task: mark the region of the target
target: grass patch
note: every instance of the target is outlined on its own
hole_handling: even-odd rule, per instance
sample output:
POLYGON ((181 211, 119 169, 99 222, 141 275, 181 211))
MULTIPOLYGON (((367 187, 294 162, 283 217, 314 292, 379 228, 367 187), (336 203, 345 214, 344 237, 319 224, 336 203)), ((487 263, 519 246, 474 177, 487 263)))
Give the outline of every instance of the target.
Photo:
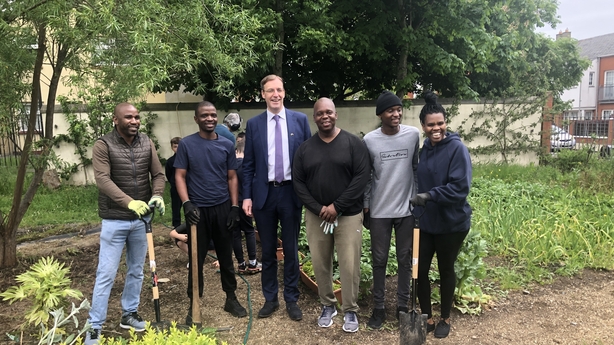
MULTIPOLYGON (((65 183, 59 188, 53 191, 41 185, 18 228, 17 243, 44 238, 56 235, 79 232, 80 230, 93 228, 101 223, 101 219, 98 215, 98 190, 95 185, 81 186, 72 186, 65 183)), ((5 215, 9 214, 13 200, 17 167, 1 167, 0 182, 0 211, 5 215)), ((162 224, 170 226, 171 220, 170 185, 167 184, 164 196, 166 203, 166 212, 164 216, 157 214, 154 218, 154 224, 162 224)), ((29 182, 32 174, 28 174, 27 181, 29 182)))
POLYGON ((476 166, 472 190, 469 201, 473 208, 472 231, 479 231, 487 242, 490 254, 504 259, 500 264, 489 269, 488 276, 497 280, 502 289, 517 289, 532 282, 549 283, 555 275, 572 275, 585 268, 604 269, 614 269, 614 227, 609 219, 614 211, 614 199, 610 193, 612 186, 609 170, 614 168, 613 161, 594 159, 592 164, 565 172, 551 166, 531 166, 527 167, 498 165, 476 166))

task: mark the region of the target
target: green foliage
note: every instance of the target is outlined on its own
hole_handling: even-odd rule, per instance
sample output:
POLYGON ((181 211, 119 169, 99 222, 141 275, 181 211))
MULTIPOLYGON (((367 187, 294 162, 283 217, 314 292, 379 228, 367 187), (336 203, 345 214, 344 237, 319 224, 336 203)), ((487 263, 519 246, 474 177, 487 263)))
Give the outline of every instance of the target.
POLYGON ((550 166, 541 166, 533 164, 525 166, 514 164, 478 164, 473 166, 473 179, 481 178, 486 179, 492 179, 501 180, 510 183, 518 181, 522 181, 540 183, 549 183, 552 181, 556 181, 560 182, 563 177, 562 172, 550 166))
POLYGON ((550 272, 566 275, 573 274, 586 267, 611 269, 614 256, 613 241, 614 231, 609 218, 613 211, 614 201, 609 193, 605 194, 601 191, 581 191, 574 188, 564 187, 556 184, 519 181, 509 183, 496 179, 475 178, 470 199, 474 211, 472 228, 480 232, 491 246, 491 254, 506 258, 514 270, 523 270, 527 280, 546 281, 551 278, 550 272))
POLYGON ((361 259, 360 266, 360 274, 359 293, 361 297, 369 296, 371 292, 371 287, 373 280, 373 273, 371 249, 371 245, 370 230, 363 228, 362 237, 361 259))
MULTIPOLYGON (((100 223, 100 218, 98 214, 98 189, 96 185, 74 186, 65 184, 54 190, 42 187, 34 198, 31 206, 28 210, 21 224, 20 232, 17 239, 18 243, 27 240, 38 239, 61 233, 72 233, 91 228, 100 223)), ((0 175, 0 209, 5 215, 12 202, 12 192, 15 182, 15 167, 0 167, 4 173, 0 175)), ((164 216, 156 216, 153 224, 170 224, 171 218, 171 212, 166 212, 164 216)), ((167 202, 166 208, 170 211, 170 187, 167 183, 163 199, 167 202)))
MULTIPOLYGON (((349 99, 372 99, 383 89, 393 89, 398 94, 430 88, 440 91, 443 96, 469 98, 490 95, 494 98, 502 97, 512 89, 532 78, 528 85, 534 89, 539 86, 559 93, 578 82, 584 68, 588 66, 579 56, 577 47, 572 40, 552 40, 535 32, 536 27, 556 24, 556 0, 531 0, 520 2, 479 0, 475 1, 456 0, 443 2, 372 0, 366 1, 344 0, 272 1, 232 1, 262 18, 263 25, 254 43, 256 54, 261 57, 255 65, 233 78, 235 89, 233 96, 216 93, 207 93, 208 98, 218 104, 228 104, 233 97, 246 101, 258 100, 260 96, 258 81, 265 75, 272 72, 284 76, 287 100, 304 101, 324 96, 337 100, 349 99)), ((177 90, 180 85, 185 85, 188 90, 195 90, 201 84, 214 85, 213 77, 203 66, 197 70, 181 74, 177 78, 161 84, 159 88, 177 90)))
MULTIPOLYGON (((62 185, 57 190, 52 190, 42 187, 33 200, 33 204, 28 210, 22 223, 22 228, 43 227, 48 229, 54 227, 61 227, 76 223, 84 225, 98 223, 100 219, 97 213, 97 206, 98 190, 95 185, 81 186, 76 186, 62 185)), ((10 193, 0 193, 0 209, 4 209, 9 208, 12 202, 12 195, 10 193)), ((14 185, 14 180, 10 183, 14 185)))
POLYGON ((146 345, 169 344, 183 344, 206 345, 223 345, 228 344, 224 341, 216 340, 214 333, 209 329, 199 330, 194 326, 187 331, 177 328, 176 322, 173 321, 169 329, 159 330, 152 328, 148 322, 146 328, 142 336, 138 335, 132 330, 130 332, 130 339, 116 338, 107 338, 102 335, 99 345, 124 345, 128 343, 132 345, 146 345))
POLYGON ((4 301, 9 301, 10 304, 17 301, 21 301, 25 299, 32 302, 32 306, 25 316, 27 323, 32 324, 46 326, 51 312, 59 306, 66 304, 69 298, 81 298, 83 293, 70 287, 69 269, 64 267, 64 264, 59 262, 52 257, 42 258, 35 264, 30 267, 28 271, 17 276, 16 280, 21 285, 11 287, 4 292, 0 294, 4 301))
POLYGON ((483 292, 479 282, 486 277, 486 267, 482 260, 487 256, 487 244, 478 231, 470 231, 465 240, 455 263, 455 270, 457 278, 455 297, 456 300, 455 307, 463 313, 474 315, 481 313, 482 307, 490 302, 491 297, 483 292))
POLYGON ((477 139, 482 139, 487 144, 473 146, 469 149, 472 154, 493 156, 501 159, 502 163, 510 163, 516 157, 529 153, 540 153, 539 137, 535 131, 539 120, 536 114, 540 114, 545 102, 545 98, 527 97, 522 97, 512 100, 485 100, 482 108, 473 111, 461 124, 458 131, 464 141, 471 142, 477 139), (533 116, 533 123, 527 120, 533 116))
MULTIPOLYGON (((22 159, 14 192, 15 197, 8 223, 0 228, 0 235, 6 238, 15 238, 19 225, 37 190, 55 144, 54 107, 61 81, 74 90, 98 88, 99 92, 89 92, 90 97, 101 97, 95 103, 104 104, 112 99, 135 100, 153 91, 155 85, 192 72, 202 65, 214 82, 210 85, 193 85, 198 94, 210 90, 227 95, 232 89, 232 78, 244 72, 246 67, 252 66, 258 59, 254 54, 254 40, 261 25, 257 17, 226 0, 196 0, 174 1, 145 0, 111 1, 51 1, 25 0, 7 2, 0 5, 0 73, 2 90, 11 90, 0 96, 0 114, 4 123, 13 123, 21 103, 29 94, 31 103, 28 130, 22 153, 22 159), (44 101, 38 96, 45 97, 46 106, 44 138, 32 144, 37 110, 44 101), (26 162, 34 163, 34 177, 25 194, 24 179, 27 169, 26 162), (30 157, 31 147, 36 147, 41 153, 35 157, 30 157), (47 90, 47 95, 40 95, 39 90, 47 90), (65 70, 70 70, 70 77, 66 78, 65 70), (43 73, 43 61, 48 69, 43 73)), ((87 139, 79 136, 87 132, 73 121, 72 133, 82 165, 88 163, 84 150, 88 148, 87 139)), ((15 250, 2 250, 6 255, 0 256, 0 267, 16 265, 15 250)), ((59 165, 69 173, 75 167, 59 165)))
MULTIPOLYGON (((483 292, 482 285, 484 284, 483 280, 486 276, 486 266, 483 261, 487 254, 487 243, 477 231, 471 230, 468 234, 459 252, 455 265, 456 280, 455 293, 455 302, 454 307, 464 314, 477 315, 482 312, 483 306, 487 305, 491 302, 492 297, 483 292)), ((440 279, 438 268, 437 260, 433 259, 431 266, 431 271, 429 277, 431 282, 438 282, 440 279)), ((431 303, 439 303, 441 299, 439 285, 431 290, 431 303)))
POLYGON ((574 150, 565 149, 550 155, 545 155, 542 157, 543 165, 552 166, 558 169, 562 172, 567 172, 577 170, 586 170, 586 168, 591 161, 596 161, 595 152, 589 147, 583 147, 582 149, 574 150))
MULTIPOLYGON (((91 86, 79 92, 80 99, 72 100, 65 96, 58 97, 58 100, 61 104, 68 127, 66 134, 58 134, 55 139, 57 145, 63 142, 69 143, 75 145, 75 153, 79 159, 80 163, 74 165, 68 169, 61 162, 55 166, 61 165, 59 171, 66 180, 80 169, 87 173, 86 167, 92 164, 90 149, 92 148, 96 139, 113 129, 112 112, 114 105, 110 104, 110 98, 104 96, 100 87, 91 86), (100 92, 96 97, 87 92, 100 92)), ((89 180, 86 173, 86 183, 89 180)))

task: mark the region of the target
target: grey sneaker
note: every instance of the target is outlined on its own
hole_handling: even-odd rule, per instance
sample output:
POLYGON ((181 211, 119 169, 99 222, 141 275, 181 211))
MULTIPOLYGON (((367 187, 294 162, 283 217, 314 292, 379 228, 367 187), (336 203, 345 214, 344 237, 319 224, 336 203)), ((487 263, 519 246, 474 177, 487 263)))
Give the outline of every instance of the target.
POLYGON ((335 306, 333 305, 331 306, 324 306, 323 305, 321 314, 318 319, 318 326, 321 327, 326 328, 330 327, 333 323, 333 319, 332 318, 337 315, 337 311, 335 306))
POLYGON ((138 312, 133 312, 122 316, 120 324, 120 327, 126 329, 133 329, 137 332, 141 332, 145 330, 146 323, 143 320, 137 313, 138 312))
POLYGON ((88 330, 86 333, 85 339, 83 344, 86 345, 95 345, 99 344, 100 337, 101 333, 101 329, 93 329, 88 330))
POLYGON ((353 333, 358 331, 359 327, 357 316, 355 312, 346 312, 344 318, 344 323, 343 327, 342 327, 345 332, 348 332, 353 333))

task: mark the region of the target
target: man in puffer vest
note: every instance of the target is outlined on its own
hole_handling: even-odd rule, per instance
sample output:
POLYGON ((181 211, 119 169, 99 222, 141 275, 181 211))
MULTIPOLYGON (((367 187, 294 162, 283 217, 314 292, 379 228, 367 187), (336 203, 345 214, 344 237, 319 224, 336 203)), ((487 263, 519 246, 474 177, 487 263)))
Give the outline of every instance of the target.
POLYGON ((163 193, 165 185, 164 170, 158 158, 153 142, 144 133, 139 133, 140 117, 138 110, 130 103, 121 103, 116 106, 113 114, 114 130, 97 140, 93 148, 93 166, 99 193, 98 201, 99 215, 102 219, 99 259, 88 322, 93 327, 86 333, 85 345, 98 344, 102 326, 106 319, 109 297, 118 269, 124 246, 126 247, 126 263, 127 267, 121 301, 122 311, 120 327, 139 332, 145 330, 145 323, 137 313, 144 274, 143 269, 147 248, 145 225, 141 218, 149 212, 150 205, 155 206, 163 215, 164 209, 163 193))

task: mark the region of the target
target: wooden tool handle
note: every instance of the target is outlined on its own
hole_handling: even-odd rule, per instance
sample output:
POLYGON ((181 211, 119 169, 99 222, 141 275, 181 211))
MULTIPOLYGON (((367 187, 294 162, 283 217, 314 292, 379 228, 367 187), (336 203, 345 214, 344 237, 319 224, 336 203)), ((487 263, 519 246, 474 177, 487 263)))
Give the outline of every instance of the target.
POLYGON ((412 267, 412 279, 417 279, 418 277, 418 265, 419 251, 419 247, 420 229, 418 228, 414 228, 413 240, 412 267))
POLYGON ((197 233, 197 227, 193 224, 190 231, 191 254, 190 266, 192 275, 192 322, 197 324, 201 324, 200 309, 199 287, 198 285, 198 256, 197 233))

